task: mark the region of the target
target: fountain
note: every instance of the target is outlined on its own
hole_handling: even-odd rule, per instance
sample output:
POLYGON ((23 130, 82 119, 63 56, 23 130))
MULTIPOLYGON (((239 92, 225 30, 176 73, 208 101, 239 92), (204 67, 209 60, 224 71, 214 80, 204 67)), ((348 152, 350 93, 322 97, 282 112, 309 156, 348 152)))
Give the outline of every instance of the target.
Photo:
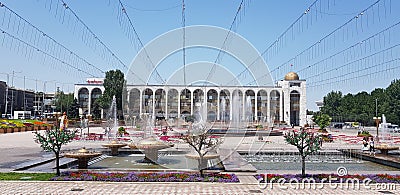
POLYGON ((208 124, 206 120, 207 116, 206 110, 202 103, 199 103, 197 109, 198 116, 196 114, 195 121, 192 126, 192 129, 189 130, 190 134, 189 136, 194 136, 188 139, 188 143, 192 146, 192 151, 184 156, 190 159, 194 159, 198 161, 198 167, 200 171, 208 167, 209 160, 215 159, 220 157, 216 150, 220 143, 220 138, 212 137, 206 133, 211 127, 213 125, 208 124))
POLYGON ((78 160, 78 168, 81 169, 87 169, 88 165, 88 161, 92 158, 102 155, 102 153, 98 152, 90 152, 83 147, 83 148, 79 150, 76 152, 72 152, 64 154, 65 157, 70 158, 74 158, 78 160))
POLYGON ((376 149, 380 150, 382 154, 387 155, 390 150, 397 150, 400 148, 396 146, 393 146, 393 140, 390 134, 388 126, 391 124, 389 123, 387 123, 386 118, 384 114, 382 114, 382 122, 379 126, 379 130, 378 128, 379 134, 379 143, 377 144, 375 144, 375 149, 376 149))
POLYGON ((118 155, 118 152, 119 148, 126 146, 128 144, 117 142, 119 141, 114 140, 109 143, 103 144, 101 145, 104 147, 106 147, 111 149, 111 155, 114 156, 118 155))
POLYGON ((230 128, 236 129, 240 129, 241 127, 239 126, 241 119, 241 114, 239 114, 243 112, 241 110, 242 106, 242 102, 240 97, 237 91, 232 94, 232 101, 231 106, 232 112, 230 128))
POLYGON ((153 133, 153 125, 154 117, 149 115, 143 115, 142 118, 144 122, 143 129, 145 131, 144 135, 144 139, 140 140, 138 143, 134 144, 130 144, 129 147, 139 149, 143 151, 145 155, 144 159, 140 162, 145 163, 151 163, 156 164, 158 160, 158 151, 167 148, 174 146, 169 144, 168 144, 158 139, 153 133))
POLYGON ((115 138, 118 131, 118 124, 117 113, 117 109, 116 98, 114 94, 109 110, 109 111, 107 115, 107 121, 108 131, 107 129, 108 138, 112 137, 115 138))

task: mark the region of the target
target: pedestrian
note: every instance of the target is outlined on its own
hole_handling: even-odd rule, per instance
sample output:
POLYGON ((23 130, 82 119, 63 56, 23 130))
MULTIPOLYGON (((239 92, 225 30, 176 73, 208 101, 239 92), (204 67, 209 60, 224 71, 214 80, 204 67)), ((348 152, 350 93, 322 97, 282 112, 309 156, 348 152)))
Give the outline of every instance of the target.
POLYGON ((375 157, 375 153, 374 142, 372 135, 369 140, 369 153, 371 156, 372 151, 375 157))
POLYGON ((365 137, 363 139, 363 144, 362 151, 364 151, 368 150, 368 140, 367 139, 369 138, 365 137))

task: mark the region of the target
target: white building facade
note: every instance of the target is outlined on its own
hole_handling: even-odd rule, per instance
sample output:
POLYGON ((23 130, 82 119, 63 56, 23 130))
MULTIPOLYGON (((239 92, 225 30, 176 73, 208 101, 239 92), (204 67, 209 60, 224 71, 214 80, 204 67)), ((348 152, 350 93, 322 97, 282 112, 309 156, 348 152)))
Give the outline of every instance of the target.
MULTIPOLYGON (((127 93, 124 96, 123 105, 124 115, 138 117, 142 114, 150 114, 159 118, 169 119, 170 118, 181 118, 186 116, 198 114, 200 105, 202 105, 202 109, 206 114, 208 121, 227 121, 232 120, 234 115, 238 115, 241 120, 249 119, 253 121, 271 123, 280 123, 284 122, 290 125, 306 125, 306 80, 300 80, 296 73, 290 72, 285 77, 285 79, 277 82, 277 86, 192 86, 170 85, 130 85, 126 86, 127 93)), ((103 79, 95 78, 91 78, 84 84, 76 84, 74 94, 80 104, 79 115, 91 115, 93 112, 93 102, 104 93, 103 79)))

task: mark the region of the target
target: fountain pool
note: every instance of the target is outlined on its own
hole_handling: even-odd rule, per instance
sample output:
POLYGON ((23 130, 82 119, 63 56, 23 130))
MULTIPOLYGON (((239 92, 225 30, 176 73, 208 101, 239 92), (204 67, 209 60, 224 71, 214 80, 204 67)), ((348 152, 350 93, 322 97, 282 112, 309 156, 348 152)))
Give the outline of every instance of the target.
MULTIPOLYGON (((343 166, 350 172, 356 173, 360 171, 399 171, 399 169, 392 167, 382 165, 359 158, 354 158, 339 152, 334 152, 330 153, 323 153, 315 155, 311 155, 306 158, 306 170, 319 171, 336 172, 337 168, 343 166)), ((301 159, 299 155, 295 152, 290 153, 280 152, 270 152, 272 153, 252 154, 242 154, 242 157, 259 170, 291 170, 296 171, 301 170, 301 159)))
MULTIPOLYGON (((87 168, 91 169, 96 169, 119 170, 164 170, 168 169, 173 170, 193 170, 197 169, 198 163, 196 159, 185 158, 185 154, 175 153, 170 153, 166 151, 159 151, 159 157, 156 163, 143 163, 144 154, 130 153, 120 153, 119 157, 113 156, 108 156, 100 161, 96 162, 92 164, 87 168)), ((208 169, 216 169, 218 170, 223 169, 223 166, 219 164, 220 160, 218 159, 213 159, 209 161, 208 165, 212 167, 208 169)))

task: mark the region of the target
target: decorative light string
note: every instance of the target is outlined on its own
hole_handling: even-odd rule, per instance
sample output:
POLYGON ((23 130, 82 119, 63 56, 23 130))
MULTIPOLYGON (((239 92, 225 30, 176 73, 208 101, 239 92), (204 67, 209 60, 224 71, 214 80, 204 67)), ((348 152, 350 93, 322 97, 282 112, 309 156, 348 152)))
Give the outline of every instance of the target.
POLYGON ((237 21, 240 15, 240 13, 244 14, 245 6, 245 2, 246 1, 242 0, 237 9, 236 13, 232 22, 230 26, 229 30, 226 35, 221 47, 218 51, 218 54, 214 62, 212 67, 207 75, 205 82, 206 81, 210 81, 211 77, 214 75, 216 67, 216 65, 220 63, 227 48, 227 42, 230 36, 232 31, 236 31, 238 21, 237 23, 237 21))
MULTIPOLYGON (((0 28, 0 30, 3 36, 2 43, 1 45, 7 47, 7 43, 5 39, 7 38, 11 38, 11 42, 9 42, 9 47, 11 48, 13 44, 14 46, 14 41, 16 42, 15 44, 21 45, 22 43, 23 47, 24 45, 25 51, 19 49, 20 47, 21 46, 17 46, 18 50, 16 50, 17 53, 25 55, 25 56, 28 55, 28 48, 30 49, 29 51, 29 55, 36 51, 36 52, 40 53, 44 56, 42 59, 43 61, 50 60, 51 60, 50 64, 51 63, 55 66, 56 62, 58 62, 57 64, 61 63, 63 65, 61 66, 66 66, 73 69, 86 74, 90 76, 95 77, 93 74, 81 69, 82 68, 77 67, 62 60, 38 48, 16 37, 0 28)), ((31 55, 26 57, 31 58, 31 55)))
POLYGON ((56 56, 64 61, 68 61, 76 67, 80 67, 88 72, 98 76, 104 74, 104 71, 99 68, 86 60, 60 43, 43 31, 18 14, 14 11, 5 5, 0 3, 0 7, 5 9, 0 9, 3 13, 2 26, 7 26, 3 24, 5 20, 8 20, 7 29, 13 31, 15 36, 17 35, 28 40, 32 44, 36 47, 40 48, 50 54, 56 56), (5 14, 9 12, 8 16, 5 14))
MULTIPOLYGON (((146 58, 145 60, 147 65, 150 67, 148 68, 154 69, 157 77, 156 79, 163 84, 165 83, 165 81, 159 73, 156 68, 156 66, 152 61, 147 51, 134 26, 132 21, 127 12, 126 9, 122 3, 121 0, 119 0, 119 9, 121 12, 126 18, 129 25, 126 27, 131 28, 124 31, 127 32, 124 34, 127 34, 129 39, 134 43, 137 43, 135 44, 134 44, 137 51, 141 49, 145 52, 146 58), (133 34, 128 32, 132 31, 134 35, 134 37, 133 37, 129 35, 133 34), (136 38, 136 42, 132 40, 136 38)), ((122 19, 120 17, 119 22, 119 23, 122 27, 121 22, 122 24, 122 19)))
MULTIPOLYGON (((242 77, 245 77, 250 67, 252 67, 258 60, 262 60, 263 57, 266 60, 270 58, 271 56, 275 55, 288 43, 287 39, 289 32, 290 34, 291 40, 295 40, 295 32, 297 28, 297 33, 301 33, 304 32, 304 27, 303 22, 307 20, 307 28, 309 28, 308 24, 310 19, 310 27, 313 20, 311 13, 315 13, 315 22, 318 18, 318 12, 313 12, 313 10, 321 10, 323 6, 320 1, 318 6, 317 3, 320 0, 315 0, 311 5, 307 7, 305 11, 301 13, 299 17, 292 23, 289 26, 284 32, 280 34, 276 40, 274 41, 263 51, 259 57, 258 57, 251 63, 233 79, 225 84, 228 85, 238 80, 242 77)), ((327 9, 330 9, 331 0, 327 0, 327 9)), ((257 82, 253 81, 248 84, 257 82)), ((323 17, 320 13, 319 17, 323 17)))

